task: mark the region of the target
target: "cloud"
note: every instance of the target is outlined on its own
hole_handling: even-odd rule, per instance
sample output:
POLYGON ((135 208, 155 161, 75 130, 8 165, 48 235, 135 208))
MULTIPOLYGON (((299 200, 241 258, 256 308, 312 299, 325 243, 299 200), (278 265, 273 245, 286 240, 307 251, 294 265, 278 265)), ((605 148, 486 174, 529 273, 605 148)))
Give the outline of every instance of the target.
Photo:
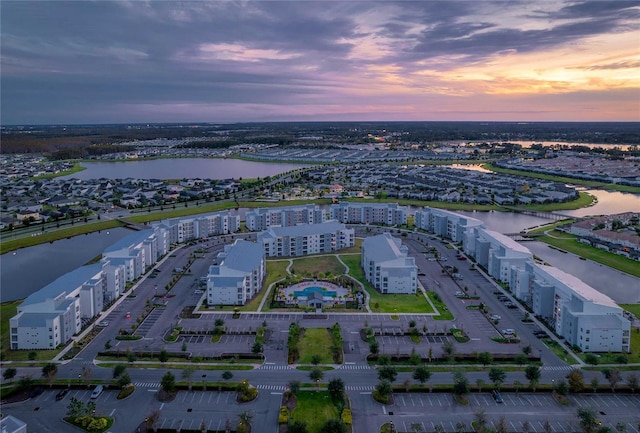
POLYGON ((239 120, 312 116, 314 108, 319 116, 383 116, 428 116, 439 105, 452 107, 478 104, 477 98, 497 98, 504 94, 598 92, 616 88, 637 89, 639 1, 538 2, 450 1, 429 2, 273 1, 135 1, 112 2, 32 1, 3 3, 0 23, 2 122, 27 122, 31 119, 62 119, 66 122, 98 122, 105 118, 136 116, 147 121, 171 115, 225 116, 237 113, 239 120))

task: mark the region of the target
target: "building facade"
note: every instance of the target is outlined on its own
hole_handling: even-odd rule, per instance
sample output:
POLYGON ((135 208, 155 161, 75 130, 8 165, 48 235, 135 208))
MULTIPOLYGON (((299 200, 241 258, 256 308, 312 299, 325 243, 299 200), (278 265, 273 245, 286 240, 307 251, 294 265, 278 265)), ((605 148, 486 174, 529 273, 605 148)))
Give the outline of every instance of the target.
POLYGON ((254 297, 261 289, 263 280, 266 272, 265 257, 262 246, 256 243, 237 239, 234 244, 225 246, 224 251, 218 254, 216 261, 217 264, 210 267, 207 277, 207 305, 243 305, 254 297))
POLYGON ((349 229, 337 221, 329 221, 321 224, 304 224, 288 227, 273 227, 258 234, 258 243, 262 245, 266 256, 273 257, 302 256, 311 254, 328 253, 355 246, 355 236, 354 229, 349 229))
MULTIPOLYGON (((584 352, 630 352, 630 321, 624 317, 622 309, 611 299, 579 279, 556 268, 537 263, 530 250, 503 234, 486 228, 477 220, 471 220, 462 216, 456 217, 455 213, 426 208, 416 214, 416 225, 420 228, 431 231, 443 237, 462 243, 464 252, 496 280, 508 284, 509 289, 517 299, 529 307, 535 315, 545 320, 555 333, 584 352)), ((363 269, 367 264, 363 260, 363 269)))
POLYGON ((327 221, 327 213, 317 205, 309 204, 311 205, 285 207, 279 208, 260 208, 247 212, 245 216, 245 223, 248 229, 252 231, 259 231, 266 230, 273 226, 287 227, 302 224, 319 224, 327 221))
POLYGON ((347 224, 364 224, 401 225, 407 225, 407 210, 406 206, 401 206, 396 203, 385 204, 381 203, 376 204, 364 203, 341 202, 330 206, 330 219, 335 220, 347 224))
POLYGON ((398 239, 393 237, 388 232, 381 235, 366 238, 363 242, 362 247, 361 264, 367 281, 383 294, 389 293, 408 294, 416 293, 417 287, 417 277, 418 271, 414 258, 408 256, 408 248, 398 239))

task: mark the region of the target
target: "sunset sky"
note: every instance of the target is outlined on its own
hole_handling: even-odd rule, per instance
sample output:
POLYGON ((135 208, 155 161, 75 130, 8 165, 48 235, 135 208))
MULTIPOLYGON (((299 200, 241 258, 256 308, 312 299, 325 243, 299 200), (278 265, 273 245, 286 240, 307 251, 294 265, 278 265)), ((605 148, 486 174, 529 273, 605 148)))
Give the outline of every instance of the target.
POLYGON ((211 122, 348 120, 640 121, 640 0, 604 1, 394 1, 285 1, 195 1, 1 1, 1 124, 56 123, 211 122))

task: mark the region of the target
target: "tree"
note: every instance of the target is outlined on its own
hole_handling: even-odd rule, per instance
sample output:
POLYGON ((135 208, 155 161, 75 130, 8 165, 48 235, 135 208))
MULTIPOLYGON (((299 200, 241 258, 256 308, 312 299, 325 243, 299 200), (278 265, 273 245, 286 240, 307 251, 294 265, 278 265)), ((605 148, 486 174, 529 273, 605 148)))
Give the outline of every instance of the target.
POLYGON ((119 377, 117 381, 117 383, 120 388, 124 388, 131 383, 131 379, 128 373, 124 371, 119 377))
POLYGON ((533 389, 534 393, 535 391, 536 386, 539 381, 541 374, 541 372, 539 366, 535 365, 528 365, 525 369, 525 376, 529 382, 529 386, 533 389))
POLYGON ((331 394, 332 399, 342 401, 343 397, 343 394, 345 390, 345 386, 343 380, 339 378, 335 378, 328 382, 328 389, 330 396, 331 394))
POLYGON ((233 373, 230 371, 226 371, 222 373, 221 377, 225 380, 229 380, 233 377, 233 373))
POLYGON ((488 374, 489 378, 493 383, 495 388, 499 389, 501 385, 504 381, 506 377, 506 372, 502 369, 498 367, 491 367, 488 374))
POLYGON ((238 433, 242 433, 249 432, 251 420, 252 420, 253 416, 250 411, 244 411, 238 414, 238 422, 237 431, 238 433))
POLYGON ((485 431, 488 420, 485 412, 484 409, 479 409, 478 411, 474 412, 474 419, 473 424, 475 424, 475 431, 479 432, 483 432, 485 431))
POLYGON ((17 369, 12 367, 8 367, 3 373, 3 378, 5 381, 9 381, 13 379, 17 374, 17 369))
POLYGON ((385 397, 390 395, 393 393, 393 389, 390 382, 387 380, 381 380, 376 386, 376 390, 380 396, 385 397))
POLYGON ((496 425, 496 432, 499 433, 508 433, 506 422, 506 420, 504 416, 500 416, 496 425))
POLYGON ((296 420, 291 422, 288 426, 288 433, 309 433, 308 430, 307 424, 302 421, 296 420))
POLYGON ((290 380, 288 384, 289 391, 291 395, 295 396, 299 393, 301 384, 299 380, 290 380))
POLYGON ((51 387, 55 378, 57 374, 57 365, 53 363, 47 363, 42 369, 42 376, 46 378, 49 385, 51 387))
POLYGON ((124 373, 126 369, 126 366, 122 364, 118 364, 114 367, 112 375, 113 379, 117 379, 120 375, 124 373))
POLYGON ((594 394, 596 392, 599 386, 599 382, 597 377, 593 377, 593 378, 591 381, 591 386, 593 390, 594 394))
POLYGON ((261 353, 263 349, 263 347, 261 343, 257 341, 256 340, 252 346, 252 353, 257 354, 261 353))
POLYGON ((110 339, 109 339, 105 342, 104 346, 105 350, 109 350, 112 346, 112 343, 110 339))
POLYGON ((182 369, 182 378, 186 380, 187 382, 189 391, 193 390, 192 389, 192 376, 195 371, 195 366, 191 365, 189 365, 182 369))
POLYGON ((554 388, 555 392, 562 396, 566 396, 568 393, 569 389, 567 383, 564 379, 563 379, 557 382, 554 388))
POLYGON ((315 367, 310 370, 309 376, 312 381, 315 382, 317 387, 319 386, 320 379, 321 381, 322 379, 324 374, 322 370, 316 367, 315 367))
POLYGON ((370 354, 375 355, 377 355, 379 352, 379 345, 377 341, 374 341, 369 344, 369 348, 370 354))
POLYGON ((168 352, 164 349, 162 349, 159 353, 158 357, 160 362, 163 363, 167 362, 169 358, 169 356, 168 352))
POLYGON ((320 428, 319 433, 347 433, 347 426, 341 420, 337 419, 331 419, 326 421, 324 425, 320 428))
POLYGON ((602 370, 602 372, 606 379, 609 381, 612 391, 615 391, 615 389, 617 385, 621 380, 621 375, 619 370, 615 368, 611 368, 613 369, 608 369, 602 370))
POLYGON ((447 340, 442 344, 442 348, 443 352, 446 356, 446 357, 451 358, 455 355, 455 346, 453 342, 449 340, 447 340))
POLYGON ((579 408, 577 411, 577 418, 578 416, 580 426, 585 433, 594 433, 597 429, 598 425, 598 421, 596 417, 595 413, 592 409, 584 408, 579 408))
POLYGON ((413 379, 417 380, 423 385, 427 382, 428 382, 431 377, 431 373, 429 370, 426 366, 417 366, 414 370, 413 375, 413 379))
POLYGON ((523 353, 519 353, 514 356, 514 362, 519 365, 523 365, 527 363, 528 359, 527 355, 526 355, 523 353))
POLYGON ((453 375, 454 379, 453 391, 455 395, 461 396, 469 393, 469 384, 465 374, 462 370, 456 370, 453 375))
POLYGON ((378 371, 379 380, 387 380, 391 382, 395 381, 397 377, 397 371, 395 367, 386 365, 388 366, 382 366, 378 371))
POLYGON ((319 364, 321 360, 321 357, 317 354, 313 354, 311 358, 311 364, 315 365, 314 366, 319 364))
POLYGON ((91 368, 87 366, 83 366, 80 373, 83 380, 88 389, 90 386, 92 374, 92 370, 91 368))
POLYGON ((466 425, 464 422, 460 421, 458 421, 455 426, 456 430, 456 433, 464 433, 466 430, 466 425))
POLYGON ((166 392, 169 393, 173 393, 176 389, 176 383, 174 374, 169 371, 162 377, 161 382, 161 389, 166 392))
POLYGON ((391 358, 387 355, 382 355, 378 358, 377 363, 378 365, 382 366, 386 366, 391 365, 391 358))
POLYGON ((583 391, 585 387, 585 385, 583 377, 583 373, 579 370, 574 368, 567 376, 569 391, 573 393, 579 393, 583 391))
POLYGON ((627 376, 626 380, 629 387, 632 391, 634 394, 638 387, 638 377, 637 373, 633 372, 632 372, 627 375, 627 376))
POLYGON ((478 361, 485 367, 493 362, 493 358, 490 352, 482 352, 478 354, 478 361))
POLYGON ((545 422, 543 425, 543 429, 545 433, 551 433, 554 431, 549 421, 547 420, 545 420, 545 422))

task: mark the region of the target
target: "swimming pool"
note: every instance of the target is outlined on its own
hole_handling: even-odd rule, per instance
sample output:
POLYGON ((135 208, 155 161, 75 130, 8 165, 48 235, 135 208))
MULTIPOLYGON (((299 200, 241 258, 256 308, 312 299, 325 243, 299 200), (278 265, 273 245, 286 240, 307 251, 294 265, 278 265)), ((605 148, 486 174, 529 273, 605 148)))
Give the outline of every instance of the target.
POLYGON ((309 297, 310 293, 320 292, 325 296, 332 297, 336 297, 336 291, 333 291, 323 290, 323 288, 318 286, 311 286, 299 291, 294 291, 293 293, 295 298, 302 296, 309 297))

